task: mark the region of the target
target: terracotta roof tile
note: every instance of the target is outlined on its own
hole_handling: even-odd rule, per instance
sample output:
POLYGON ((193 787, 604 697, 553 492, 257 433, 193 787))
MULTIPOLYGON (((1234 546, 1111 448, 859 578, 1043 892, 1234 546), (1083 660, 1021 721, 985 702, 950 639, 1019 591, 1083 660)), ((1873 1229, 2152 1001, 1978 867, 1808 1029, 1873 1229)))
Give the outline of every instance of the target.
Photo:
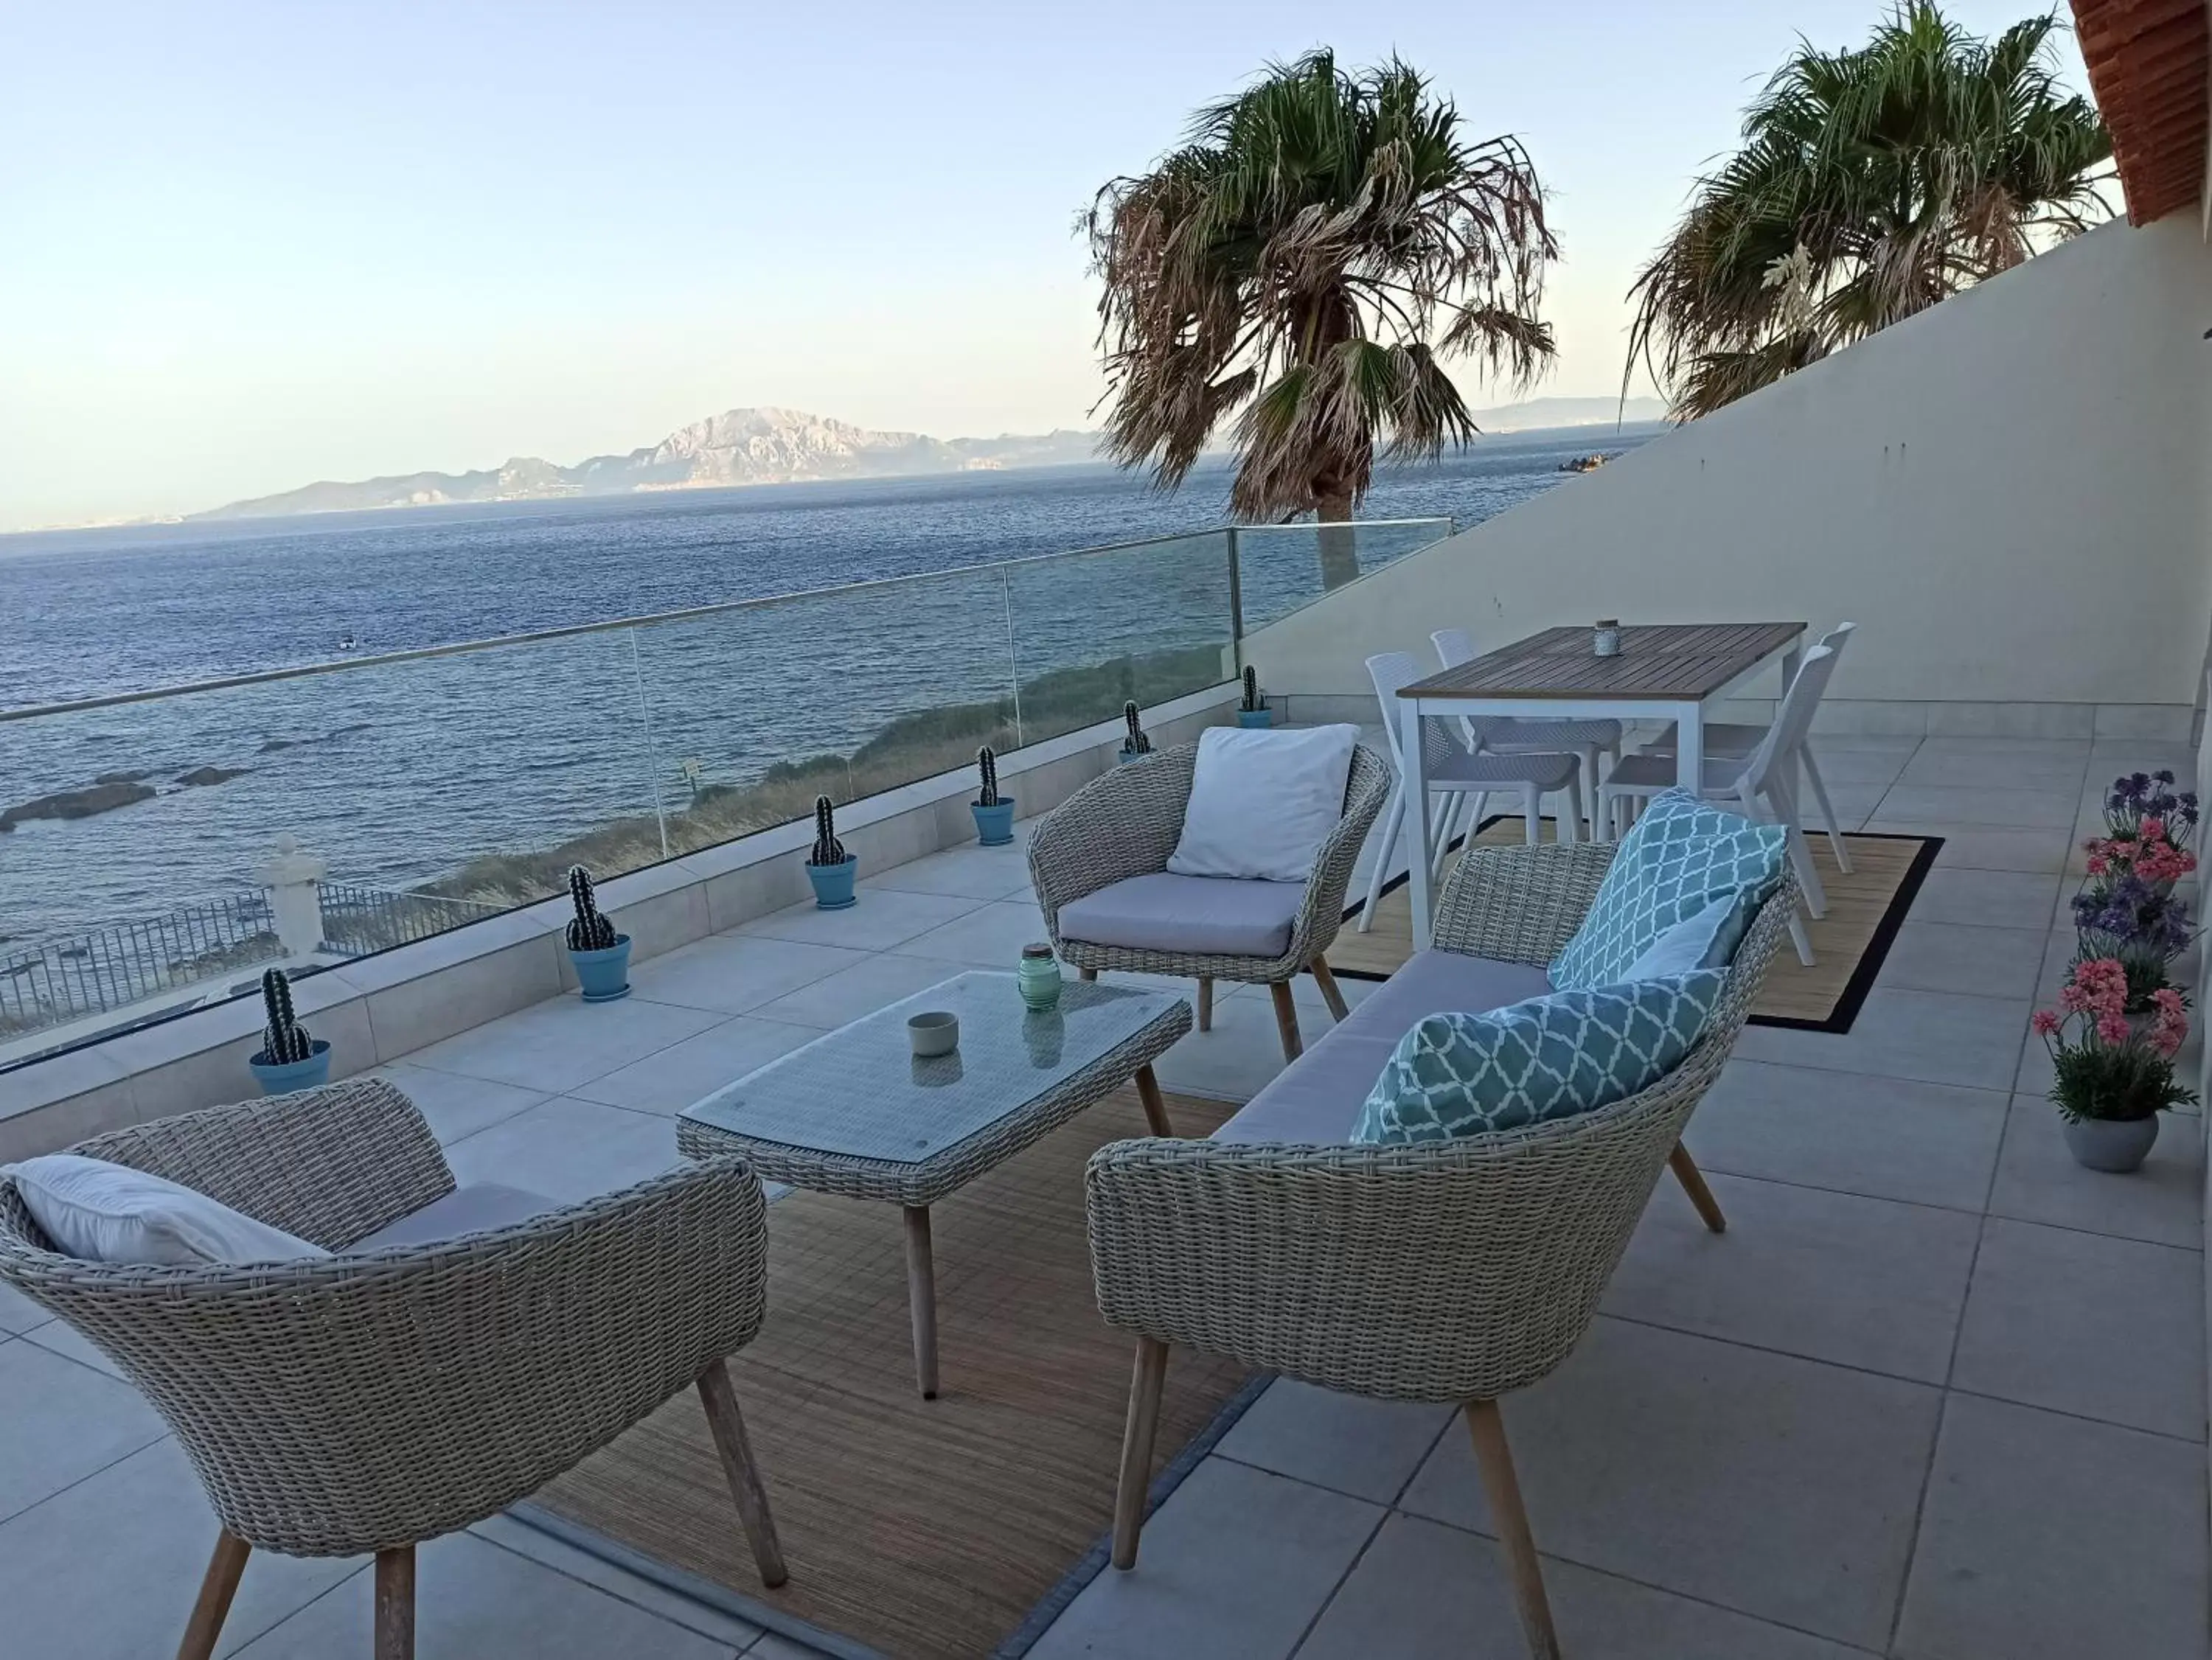
POLYGON ((2115 157, 2131 222, 2141 225, 2198 203, 2205 176, 2208 126, 2208 57, 2212 55, 2205 0, 2072 0, 2078 34, 2094 97, 2112 137, 2115 157))

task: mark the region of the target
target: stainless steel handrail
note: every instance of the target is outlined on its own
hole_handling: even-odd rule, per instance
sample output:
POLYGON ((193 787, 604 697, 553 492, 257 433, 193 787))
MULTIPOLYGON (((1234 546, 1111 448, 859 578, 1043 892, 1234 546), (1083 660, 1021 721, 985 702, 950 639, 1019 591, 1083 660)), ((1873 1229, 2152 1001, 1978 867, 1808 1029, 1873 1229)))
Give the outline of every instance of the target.
MULTIPOLYGON (((843 594, 884 590, 954 578, 975 576, 1183 542, 1237 530, 1318 529, 1315 525, 1222 526, 1125 542, 767 596, 362 657, 349 657, 68 701, 0 709, 0 723, 79 712, 187 695, 510 647, 583 635, 772 607, 843 594)), ((1449 518, 1437 517, 1352 521, 1350 529, 1455 524, 1449 518)))

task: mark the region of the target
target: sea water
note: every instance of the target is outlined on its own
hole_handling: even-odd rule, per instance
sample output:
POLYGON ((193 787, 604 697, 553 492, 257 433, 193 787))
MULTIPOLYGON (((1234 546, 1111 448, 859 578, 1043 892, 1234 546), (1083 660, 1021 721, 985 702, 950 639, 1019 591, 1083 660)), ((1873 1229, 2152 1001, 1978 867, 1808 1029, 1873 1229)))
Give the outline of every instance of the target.
MULTIPOLYGON (((331 881, 407 887, 486 854, 547 847, 610 819, 678 805, 695 785, 753 780, 776 761, 854 749, 901 713, 1000 697, 1037 676, 1128 652, 1209 645, 1227 639, 1225 556, 1216 536, 1127 554, 971 574, 702 619, 0 724, 0 809, 110 775, 142 774, 155 797, 82 820, 26 821, 0 838, 0 939, 14 944, 68 936, 250 886, 252 864, 283 833, 330 861, 331 881), (189 788, 175 780, 205 766, 238 772, 220 784, 189 788)), ((1209 465, 1171 496, 1108 468, 1047 470, 0 536, 0 708, 93 697, 368 654, 963 567, 1219 526, 1226 519, 1227 470, 1209 465)), ((1641 443, 1654 428, 1497 436, 1439 465, 1383 473, 1361 511, 1363 519, 1448 516, 1472 524, 1563 482, 1562 459, 1641 443)), ((1310 535, 1246 538, 1241 554, 1249 625, 1297 603, 1318 586, 1310 535)), ((1363 567, 1404 548, 1378 533, 1362 539, 1363 567)))

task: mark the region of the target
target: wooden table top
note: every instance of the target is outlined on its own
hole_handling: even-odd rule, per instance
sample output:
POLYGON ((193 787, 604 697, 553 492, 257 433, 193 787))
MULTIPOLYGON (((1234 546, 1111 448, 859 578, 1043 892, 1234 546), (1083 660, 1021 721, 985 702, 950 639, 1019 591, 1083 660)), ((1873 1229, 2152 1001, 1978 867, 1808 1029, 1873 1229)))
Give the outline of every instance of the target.
POLYGON ((1772 651, 1786 645, 1807 632, 1803 622, 1624 625, 1620 654, 1608 658, 1595 656, 1590 627, 1564 627, 1549 629, 1399 689, 1401 698, 1455 697, 1698 701, 1722 689, 1772 651))

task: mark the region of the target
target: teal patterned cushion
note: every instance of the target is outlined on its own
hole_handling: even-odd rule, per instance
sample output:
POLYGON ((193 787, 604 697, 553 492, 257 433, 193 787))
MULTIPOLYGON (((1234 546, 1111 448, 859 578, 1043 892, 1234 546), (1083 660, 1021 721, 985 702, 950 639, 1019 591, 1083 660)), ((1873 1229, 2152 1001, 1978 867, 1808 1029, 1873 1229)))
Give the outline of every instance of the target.
POLYGON ((1669 929, 1725 899, 1737 902, 1707 961, 1718 965, 1729 961, 1754 913, 1782 881, 1787 851, 1786 832, 1780 825, 1760 824, 1677 789, 1657 794, 1620 844, 1587 917, 1548 970, 1554 986, 1583 990, 1620 983, 1639 958, 1669 929))
POLYGON ((1624 1099, 1656 1082, 1682 1059, 1703 1030, 1729 978, 1724 969, 1704 969, 1680 975, 1589 990, 1558 991, 1485 1014, 1441 1013, 1426 1015, 1401 1039, 1366 1100, 1352 1140, 1364 1143, 1425 1142, 1497 1131, 1577 1114, 1624 1099))

